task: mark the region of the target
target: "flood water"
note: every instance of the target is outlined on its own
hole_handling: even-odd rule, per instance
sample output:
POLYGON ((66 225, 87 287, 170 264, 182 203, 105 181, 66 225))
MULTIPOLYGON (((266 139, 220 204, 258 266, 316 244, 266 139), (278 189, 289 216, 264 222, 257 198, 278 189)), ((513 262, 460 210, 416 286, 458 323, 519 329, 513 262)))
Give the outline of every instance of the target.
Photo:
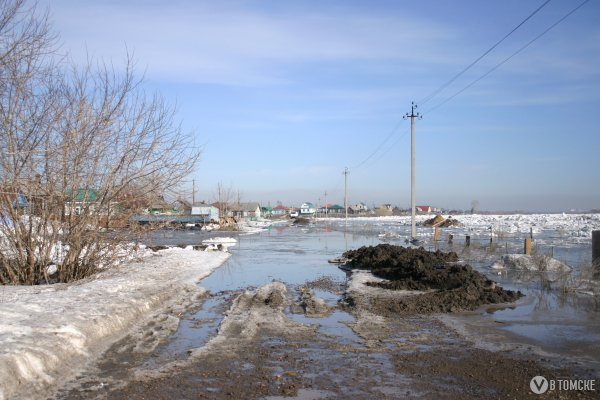
MULTIPOLYGON (((257 234, 247 235, 226 234, 222 232, 207 233, 200 231, 164 231, 153 233, 151 245, 194 245, 209 237, 220 236, 234 236, 239 242, 228 250, 233 254, 227 261, 198 284, 209 291, 211 295, 199 310, 192 310, 183 318, 179 328, 171 337, 167 345, 161 347, 151 360, 143 366, 150 367, 170 359, 184 358, 189 350, 200 347, 216 334, 218 326, 228 305, 236 293, 242 290, 253 289, 274 281, 284 282, 295 299, 300 295, 299 288, 308 282, 326 278, 332 281, 344 283, 347 277, 346 273, 333 264, 327 263, 329 259, 339 257, 344 251, 366 245, 374 245, 381 243, 376 236, 350 233, 336 230, 327 225, 293 226, 287 224, 274 226, 257 234)), ((326 317, 312 318, 287 310, 288 317, 298 322, 309 324, 319 324, 319 332, 337 337, 340 343, 358 342, 360 338, 345 324, 354 320, 350 314, 338 310, 326 317)), ((333 307, 340 298, 341 294, 326 290, 314 289, 314 294, 333 307)))
MULTIPOLYGON (((454 228, 443 232, 438 241, 433 242, 433 228, 419 227, 418 232, 422 246, 429 250, 456 251, 463 260, 506 288, 521 291, 526 295, 513 307, 501 309, 486 307, 477 312, 453 316, 457 321, 468 324, 476 320, 479 326, 487 321, 490 328, 504 331, 515 340, 536 345, 543 349, 563 352, 567 354, 600 356, 600 305, 597 297, 572 293, 561 288, 564 282, 550 282, 540 273, 500 273, 488 267, 505 253, 522 253, 524 235, 509 235, 489 241, 489 235, 484 229, 477 231, 464 228, 454 228), (468 234, 472 236, 470 249, 465 247, 463 237, 468 234), (447 239, 451 233, 454 237, 451 244, 447 239)), ((326 276, 344 282, 347 274, 326 260, 341 256, 344 251, 366 245, 377 245, 384 240, 393 244, 405 245, 410 233, 410 227, 393 222, 363 222, 329 221, 307 226, 276 225, 255 235, 237 235, 238 244, 230 249, 233 257, 199 284, 214 294, 258 287, 276 280, 286 283, 291 290, 297 290, 300 285, 326 276), (381 233, 387 233, 393 238, 380 238, 381 233)), ((553 256, 573 267, 572 276, 577 278, 591 256, 591 247, 586 241, 576 240, 571 241, 553 232, 541 232, 536 235, 537 253, 553 256)), ((193 316, 191 320, 206 320, 206 313, 211 313, 213 324, 193 330, 188 323, 183 322, 164 352, 171 352, 176 349, 182 354, 188 346, 177 346, 172 343, 186 343, 193 347, 207 340, 220 320, 219 313, 210 310, 219 309, 226 297, 216 296, 193 316)), ((337 334, 342 342, 358 340, 344 322, 352 321, 352 316, 338 311, 329 318, 316 320, 300 315, 288 315, 299 322, 319 323, 323 332, 337 334)), ((198 231, 157 232, 153 238, 156 244, 196 244, 208 237, 206 233, 198 231)), ((333 305, 340 298, 339 294, 318 290, 317 295, 333 305)), ((226 236, 221 232, 212 235, 226 236)))

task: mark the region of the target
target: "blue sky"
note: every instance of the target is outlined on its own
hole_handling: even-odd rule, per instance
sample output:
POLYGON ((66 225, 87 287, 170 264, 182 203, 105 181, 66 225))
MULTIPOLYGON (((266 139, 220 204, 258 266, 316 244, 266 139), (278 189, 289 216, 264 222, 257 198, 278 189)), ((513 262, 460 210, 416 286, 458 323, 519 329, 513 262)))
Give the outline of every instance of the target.
MULTIPOLYGON (((177 104, 183 129, 194 133, 197 143, 205 149, 195 175, 198 199, 213 200, 218 181, 241 192, 244 200, 291 204, 327 198, 328 202, 343 203, 343 168, 349 167, 349 201, 371 204, 391 203, 407 208, 410 203, 410 124, 402 120, 412 101, 418 102, 462 70, 544 2, 540 0, 472 1, 190 1, 112 1, 52 0, 40 5, 49 7, 52 23, 60 36, 63 49, 79 62, 89 55, 119 64, 128 50, 134 54, 140 73, 145 73, 148 91, 160 91, 168 100, 177 104)), ((579 1, 553 0, 502 44, 440 94, 419 108, 425 117, 417 123, 417 203, 450 208, 469 208, 472 200, 478 200, 483 210, 559 210, 600 208, 600 2, 592 0, 521 53, 463 93, 435 110, 430 109, 472 82, 569 12, 579 1)))

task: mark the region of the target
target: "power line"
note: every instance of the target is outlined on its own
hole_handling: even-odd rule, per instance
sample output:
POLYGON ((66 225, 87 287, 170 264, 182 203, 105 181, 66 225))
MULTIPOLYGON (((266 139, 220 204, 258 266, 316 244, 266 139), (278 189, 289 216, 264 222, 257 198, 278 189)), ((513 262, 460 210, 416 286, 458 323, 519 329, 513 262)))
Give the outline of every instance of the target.
POLYGON ((386 155, 398 144, 405 138, 407 137, 408 131, 403 132, 397 139, 397 140, 390 144, 383 153, 381 153, 378 157, 374 159, 369 163, 365 166, 367 167, 371 166, 375 164, 386 155))
POLYGON ((546 1, 521 22, 507 34, 481 55, 466 67, 449 80, 420 101, 417 103, 422 106, 433 98, 443 90, 451 84, 458 78, 472 67, 493 50, 536 14, 538 12, 552 0, 546 0, 546 1))
POLYGON ((351 168, 356 169, 363 165, 379 152, 382 148, 390 139, 400 126, 404 120, 400 120, 396 125, 385 138, 374 151, 370 154, 358 164, 351 168))
MULTIPOLYGON (((491 47, 479 57, 465 68, 418 103, 422 105, 429 101, 477 63, 505 40, 530 19, 552 0, 547 0, 522 21, 500 40, 491 47)), ((373 152, 372 152, 358 164, 352 168, 356 169, 364 165, 376 155, 391 138, 400 126, 403 121, 401 119, 373 152)), ((400 140, 398 140, 390 146, 376 159, 371 164, 378 160, 390 151, 390 150, 400 140)))
POLYGON ((496 65, 484 74, 451 96, 427 111, 429 113, 437 109, 451 100, 471 87, 481 80, 489 75, 494 71, 507 62, 515 56, 527 48, 532 44, 543 36, 548 32, 566 19, 576 11, 591 0, 584 0, 583 2, 566 14, 537 36, 502 61, 496 65))

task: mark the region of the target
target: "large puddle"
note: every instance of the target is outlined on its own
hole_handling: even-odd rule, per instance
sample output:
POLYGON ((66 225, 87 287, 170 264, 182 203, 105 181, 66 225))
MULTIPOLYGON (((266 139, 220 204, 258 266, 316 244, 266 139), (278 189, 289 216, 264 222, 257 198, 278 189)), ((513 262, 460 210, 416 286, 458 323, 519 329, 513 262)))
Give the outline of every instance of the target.
MULTIPOLYGON (((298 227, 286 225, 273 227, 256 235, 236 235, 238 243, 228 250, 233 254, 227 262, 198 284, 208 290, 211 295, 199 310, 193 310, 184 316, 177 331, 171 337, 166 345, 160 347, 147 366, 159 364, 167 359, 183 357, 189 350, 200 347, 216 334, 218 326, 223 317, 221 313, 229 307, 234 294, 242 290, 255 288, 274 281, 284 282, 288 287, 294 300, 300 297, 300 288, 307 282, 317 281, 325 278, 329 281, 343 283, 346 278, 346 273, 327 261, 349 249, 379 243, 377 237, 336 231, 326 226, 298 227)), ((319 332, 335 338, 341 343, 357 343, 361 340, 346 324, 354 320, 351 314, 338 310, 324 317, 309 317, 297 311, 287 310, 287 316, 299 323, 319 325, 319 332)), ((195 244, 208 236, 203 232, 184 232, 171 231, 162 234, 167 239, 161 242, 161 233, 155 234, 154 241, 158 244, 174 244, 178 245, 195 244)), ((324 300, 329 306, 335 306, 341 295, 332 290, 312 289, 315 296, 324 300)))

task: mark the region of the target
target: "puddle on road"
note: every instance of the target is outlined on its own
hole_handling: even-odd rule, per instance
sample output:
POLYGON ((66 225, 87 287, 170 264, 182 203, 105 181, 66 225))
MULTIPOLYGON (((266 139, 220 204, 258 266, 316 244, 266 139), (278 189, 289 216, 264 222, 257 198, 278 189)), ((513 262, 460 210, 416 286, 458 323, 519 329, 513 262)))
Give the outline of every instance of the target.
POLYGON ((191 310, 181 317, 178 329, 169 337, 168 342, 158 347, 154 352, 151 358, 141 365, 141 368, 151 370, 172 361, 186 359, 190 351, 203 346, 213 337, 217 334, 218 327, 224 318, 224 313, 230 306, 235 294, 227 293, 219 293, 206 298, 198 310, 191 310))
POLYGON ((318 332, 328 336, 336 341, 336 343, 343 345, 361 345, 362 339, 351 329, 345 324, 356 321, 353 316, 343 311, 335 310, 330 315, 322 317, 309 317, 303 314, 296 314, 288 313, 287 317, 297 322, 304 324, 308 324, 319 325, 318 332))

